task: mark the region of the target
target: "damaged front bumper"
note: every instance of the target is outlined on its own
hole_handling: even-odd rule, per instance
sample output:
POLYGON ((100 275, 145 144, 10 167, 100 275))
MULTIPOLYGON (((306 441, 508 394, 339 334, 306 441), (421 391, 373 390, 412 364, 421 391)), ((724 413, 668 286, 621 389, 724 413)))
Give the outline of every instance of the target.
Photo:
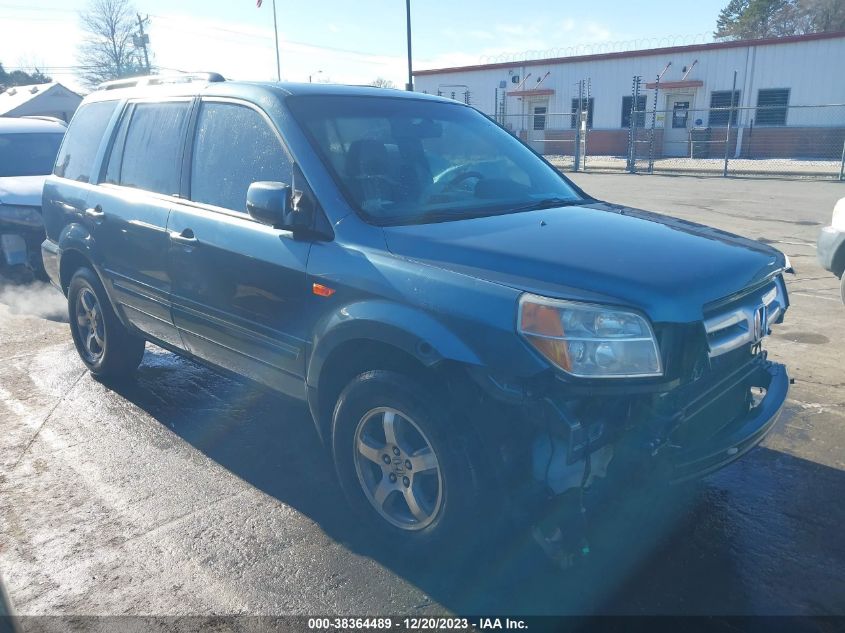
POLYGON ((40 214, 35 208, 21 207, 9 207, 5 205, 0 205, 0 267, 6 267, 25 266, 36 272, 42 270, 40 254, 40 246, 45 234, 40 214), (27 212, 15 215, 13 212, 27 212))
MULTIPOLYGON (((742 456, 761 442, 777 422, 788 395, 790 380, 785 366, 767 361, 755 367, 741 380, 749 385, 749 391, 762 390, 751 394, 748 411, 734 419, 700 444, 683 447, 672 458, 672 482, 679 482, 704 476, 729 464, 742 456)), ((700 413, 684 421, 694 424, 697 416, 708 416, 706 403, 700 413)))
MULTIPOLYGON (((626 480, 645 479, 647 474, 659 471, 661 480, 675 483, 704 476, 729 464, 760 443, 776 422, 786 400, 790 381, 785 366, 767 360, 765 352, 758 352, 745 362, 701 387, 693 385, 658 394, 603 396, 599 398, 574 398, 564 391, 544 398, 533 456, 533 478, 557 495, 567 488, 551 477, 549 473, 569 472, 573 475, 582 468, 588 454, 601 454, 599 463, 611 462, 610 474, 626 480)), ((587 473, 579 482, 593 475, 604 473, 587 473)))

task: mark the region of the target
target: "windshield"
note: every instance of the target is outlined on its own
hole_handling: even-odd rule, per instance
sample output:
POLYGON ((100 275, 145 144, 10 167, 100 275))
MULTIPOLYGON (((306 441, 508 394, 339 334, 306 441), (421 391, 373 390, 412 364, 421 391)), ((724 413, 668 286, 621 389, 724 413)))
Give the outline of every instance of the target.
POLYGON ((63 137, 63 133, 12 133, 8 134, 0 134, 0 177, 9 177, 47 175, 51 173, 63 137))
POLYGON ((573 203, 583 199, 574 186, 512 136, 474 109, 457 104, 387 97, 303 96, 288 99, 291 110, 352 204, 368 219, 379 224, 404 224, 459 219, 525 210, 536 205, 573 203))

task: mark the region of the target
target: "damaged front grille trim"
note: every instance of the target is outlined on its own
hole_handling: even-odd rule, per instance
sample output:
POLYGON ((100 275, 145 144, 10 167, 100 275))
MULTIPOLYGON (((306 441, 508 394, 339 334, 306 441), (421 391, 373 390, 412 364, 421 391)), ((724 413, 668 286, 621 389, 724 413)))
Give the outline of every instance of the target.
POLYGON ((776 280, 757 302, 748 297, 743 298, 741 305, 733 305, 727 310, 705 320, 704 324, 708 339, 710 358, 720 356, 745 345, 759 342, 762 337, 768 334, 772 325, 778 321, 786 307, 785 295, 779 281, 776 280))

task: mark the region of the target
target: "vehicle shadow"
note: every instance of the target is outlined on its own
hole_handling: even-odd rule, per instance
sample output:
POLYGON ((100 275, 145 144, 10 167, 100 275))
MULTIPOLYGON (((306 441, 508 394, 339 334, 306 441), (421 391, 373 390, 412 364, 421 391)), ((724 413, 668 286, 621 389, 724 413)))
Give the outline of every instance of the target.
MULTIPOLYGON (((485 541, 483 553, 471 545, 440 552, 424 562, 397 557, 373 544, 349 516, 349 512, 305 405, 274 394, 258 386, 224 377, 185 359, 149 348, 135 382, 109 386, 239 478, 311 518, 329 536, 356 552, 373 558, 453 612, 467 614, 718 614, 845 613, 845 587, 839 573, 845 563, 845 543, 840 537, 845 511, 836 500, 845 497, 845 472, 761 447, 699 486, 679 488, 674 495, 657 498, 633 496, 607 514, 612 518, 592 527, 593 551, 565 573, 549 563, 523 531, 505 529, 485 541)), ((477 534, 491 534, 491 526, 478 526, 477 534)))

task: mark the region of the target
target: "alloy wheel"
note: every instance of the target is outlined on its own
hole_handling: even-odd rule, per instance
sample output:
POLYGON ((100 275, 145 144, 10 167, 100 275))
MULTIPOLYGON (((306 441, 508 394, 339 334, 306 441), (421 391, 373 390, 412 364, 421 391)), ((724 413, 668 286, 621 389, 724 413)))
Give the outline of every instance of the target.
POLYGON ((411 419, 396 409, 381 407, 367 412, 358 423, 354 438, 354 461, 359 480, 365 495, 375 510, 386 520, 396 527, 406 530, 421 530, 433 522, 441 509, 443 497, 443 481, 440 467, 432 445, 419 426, 411 419))
POLYGON ((103 322, 102 311, 96 296, 90 288, 84 287, 79 292, 76 299, 76 318, 75 323, 85 360, 92 364, 97 362, 102 358, 105 348, 105 330, 103 322))

